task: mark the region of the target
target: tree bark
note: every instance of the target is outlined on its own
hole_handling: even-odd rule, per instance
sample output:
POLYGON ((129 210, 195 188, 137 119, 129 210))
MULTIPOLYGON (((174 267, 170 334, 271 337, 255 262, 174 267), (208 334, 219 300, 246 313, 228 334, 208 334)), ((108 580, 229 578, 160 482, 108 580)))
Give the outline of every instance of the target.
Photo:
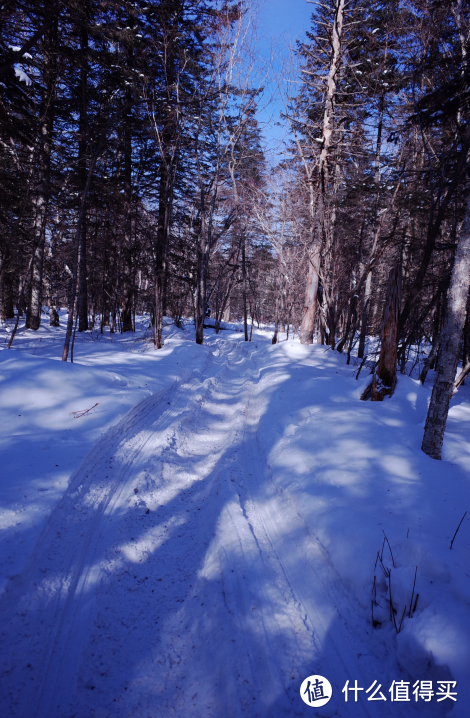
MULTIPOLYGON (((124 228, 123 257, 122 307, 121 318, 122 322, 121 329, 122 333, 133 330, 132 317, 132 307, 134 296, 134 287, 132 267, 132 190, 132 121, 130 110, 132 103, 132 96, 129 87, 126 92, 127 108, 124 117, 124 228)), ((129 60, 131 63, 131 53, 129 53, 129 60)))
MULTIPOLYGON (((87 94, 88 72, 88 33, 86 24, 87 18, 87 5, 84 9, 84 17, 80 31, 80 107, 79 130, 78 171, 78 178, 81 197, 83 194, 87 179, 87 169, 86 165, 87 153, 87 94)), ((87 277, 87 225, 85 212, 82 220, 79 243, 78 278, 78 332, 88 330, 87 277)))
POLYGON ((98 155, 101 148, 98 147, 92 158, 91 164, 88 173, 86 184, 83 191, 77 223, 75 238, 74 257, 71 288, 69 301, 67 326, 62 357, 62 361, 67 361, 70 345, 70 341, 72 336, 74 312, 75 307, 77 290, 79 245, 81 226, 84 216, 87 199, 98 155))
POLYGON ((350 363, 351 353, 353 346, 356 331, 357 323, 357 298, 356 296, 353 310, 352 321, 352 328, 351 332, 348 346, 347 359, 347 365, 351 364, 350 363))
POLYGON ((354 334, 356 322, 356 313, 357 297, 355 294, 351 299, 348 307, 346 323, 342 339, 338 343, 336 350, 340 353, 343 351, 344 347, 349 340, 351 331, 351 327, 353 327, 353 334, 354 334))
POLYGON ((365 343, 368 327, 371 292, 372 286, 372 273, 370 270, 366 279, 363 309, 362 313, 361 328, 358 351, 358 358, 364 358, 365 343))
POLYGON ((431 350, 425 362, 422 370, 419 376, 419 380, 423 385, 426 379, 427 374, 436 356, 438 350, 439 344, 439 334, 436 334, 434 338, 431 350))
POLYGON ((26 318, 26 328, 36 330, 40 327, 42 303, 42 290, 46 221, 50 190, 52 137, 55 112, 55 92, 57 76, 57 16, 55 15, 51 25, 44 34, 44 41, 43 80, 45 89, 40 111, 41 122, 39 127, 38 150, 36 165, 36 184, 33 201, 34 212, 33 235, 33 249, 30 285, 26 318))
POLYGON ((53 303, 53 299, 51 290, 49 290, 47 300, 49 308, 50 326, 56 327, 60 327, 60 318, 56 308, 53 303))
MULTIPOLYGON (((164 343, 162 335, 165 296, 168 239, 168 235, 170 223, 172 190, 173 186, 172 177, 170 170, 171 166, 170 157, 166 156, 162 162, 160 170, 159 197, 158 219, 155 252, 156 261, 155 274, 155 313, 154 336, 155 348, 159 349, 163 347, 164 343)), ((163 144, 170 139, 165 132, 163 138, 163 144)))
POLYGON ((470 292, 467 301, 466 319, 465 322, 463 336, 463 352, 462 361, 463 367, 470 362, 470 292))
POLYGON ((279 318, 279 301, 278 296, 276 296, 275 307, 275 325, 274 334, 272 338, 272 344, 274 345, 276 344, 278 340, 279 318))
POLYGON ((245 243, 245 236, 243 236, 242 243, 242 270, 243 280, 242 287, 243 301, 244 323, 244 327, 245 341, 248 341, 248 331, 247 308, 247 285, 246 266, 245 243))
MULTIPOLYGON (((166 84, 163 94, 163 128, 161 132, 157 130, 157 137, 161 154, 159 185, 159 199, 157 229, 155 248, 155 310, 154 337, 155 349, 163 348, 164 342, 162 334, 167 280, 167 258, 169 234, 171 222, 174 188, 178 162, 179 150, 179 114, 175 106, 174 91, 175 64, 174 48, 170 39, 165 70, 166 84)), ((178 21, 175 14, 175 23, 174 32, 176 32, 178 21)))
POLYGON ((470 199, 468 199, 465 218, 461 230, 456 252, 447 299, 446 313, 440 339, 439 361, 426 421, 422 445, 422 450, 432 458, 441 459, 442 447, 450 400, 452 396, 459 358, 466 311, 466 305, 470 282, 470 199))
POLYGON ((12 282, 13 274, 11 263, 11 258, 9 246, 6 243, 3 252, 0 249, 0 320, 3 321, 14 318, 13 281, 12 282))
POLYGON ((342 50, 342 42, 345 0, 336 0, 335 12, 331 32, 331 41, 332 53, 326 81, 326 89, 322 128, 322 142, 318 170, 318 204, 316 214, 314 208, 312 180, 310 178, 310 207, 312 226, 312 237, 315 236, 315 218, 320 228, 320 237, 313 241, 308 251, 309 268, 308 272, 305 297, 304 313, 300 330, 300 344, 313 344, 313 339, 322 245, 324 236, 330 234, 327 226, 326 207, 326 199, 329 189, 329 158, 333 141, 334 119, 334 107, 337 85, 337 77, 341 66, 342 50))
MULTIPOLYGON (((375 215, 377 220, 378 216, 380 189, 380 169, 382 142, 383 120, 385 101, 385 92, 382 92, 379 103, 379 113, 377 129, 376 147, 374 180, 376 197, 375 202, 375 215)), ((372 270, 368 271, 365 287, 364 300, 361 323, 361 327, 358 350, 358 358, 362 359, 364 357, 365 343, 368 328, 370 303, 372 288, 372 270)))
POLYGON ((321 246, 315 245, 309 253, 309 269, 308 273, 305 297, 304 312, 300 329, 300 343, 306 345, 313 344, 313 340, 316 308, 319 283, 319 276, 321 253, 321 246))
POLYGON ((206 306, 207 282, 207 271, 208 249, 208 244, 204 229, 201 229, 197 250, 197 279, 196 296, 195 319, 195 339, 197 344, 203 344, 204 336, 204 325, 206 306))
POLYGON ((400 298, 400 270, 395 267, 390 271, 382 326, 380 355, 377 370, 374 374, 372 385, 372 401, 383 401, 385 396, 392 396, 396 385, 396 373, 398 338, 398 329, 400 298))
POLYGON ((29 274, 31 267, 33 257, 31 257, 25 276, 20 272, 19 281, 18 297, 17 310, 17 314, 15 324, 6 349, 11 349, 11 347, 17 331, 19 323, 19 319, 23 316, 23 306, 25 295, 25 277, 29 274))

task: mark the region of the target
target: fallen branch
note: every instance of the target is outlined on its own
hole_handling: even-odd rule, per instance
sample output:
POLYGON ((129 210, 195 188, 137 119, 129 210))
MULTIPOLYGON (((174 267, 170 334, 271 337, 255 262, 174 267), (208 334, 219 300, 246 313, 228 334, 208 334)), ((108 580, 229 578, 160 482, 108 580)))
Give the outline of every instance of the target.
POLYGON ((72 416, 76 419, 81 417, 87 414, 93 409, 100 404, 99 403, 99 402, 86 410, 73 411, 68 415, 72 416))

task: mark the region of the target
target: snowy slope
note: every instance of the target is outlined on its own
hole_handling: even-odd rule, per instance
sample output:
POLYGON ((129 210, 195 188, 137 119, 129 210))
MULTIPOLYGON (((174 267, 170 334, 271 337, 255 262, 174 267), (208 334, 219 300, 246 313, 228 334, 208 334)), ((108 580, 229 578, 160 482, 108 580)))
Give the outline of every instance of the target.
POLYGON ((317 346, 305 347, 291 341, 272 346, 267 333, 257 332, 249 344, 240 341, 240 334, 228 331, 198 347, 173 327, 164 351, 154 353, 142 341, 125 350, 118 342, 80 341, 74 366, 58 363, 45 335, 42 356, 30 356, 27 335, 21 336, 17 352, 0 352, 0 391, 4 441, 2 492, 4 545, 13 559, 3 561, 1 688, 6 715, 27 717, 182 716, 425 716, 466 716, 470 705, 469 665, 470 521, 466 517, 450 552, 449 542, 469 502, 470 403, 467 388, 458 394, 451 412, 442 463, 430 460, 419 449, 430 388, 401 376, 393 399, 377 405, 358 401, 365 380, 357 382, 341 356, 317 346), (394 557, 384 551, 383 563, 390 568, 398 613, 409 600, 416 566, 417 609, 397 636, 386 609, 386 587, 377 570, 376 629, 370 622, 375 559, 386 531, 394 557), (391 681, 457 681, 458 700, 390 702, 391 681), (300 701, 299 684, 310 674, 326 675, 333 687, 333 699, 316 711, 300 701), (369 702, 364 691, 346 703, 342 689, 347 679, 366 689, 377 679, 388 701, 369 702), (100 410, 76 420, 69 413, 98 402, 100 410))

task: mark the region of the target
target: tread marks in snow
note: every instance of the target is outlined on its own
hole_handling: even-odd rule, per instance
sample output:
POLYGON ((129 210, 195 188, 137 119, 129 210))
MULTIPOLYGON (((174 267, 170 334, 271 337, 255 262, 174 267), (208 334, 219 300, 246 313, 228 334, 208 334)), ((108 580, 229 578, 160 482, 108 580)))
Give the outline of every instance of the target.
MULTIPOLYGON (((168 394, 146 398, 95 446, 77 473, 68 492, 50 518, 24 576, 9 591, 9 619, 4 638, 14 647, 4 684, 12 691, 8 715, 43 718, 89 718, 92 708, 100 709, 104 715, 220 717, 230 705, 230 716, 271 717, 291 716, 299 707, 298 686, 315 664, 355 672, 358 664, 342 658, 338 649, 341 618, 335 599, 339 579, 286 496, 275 489, 255 435, 261 413, 255 398, 260 375, 252 347, 216 340, 219 355, 210 357, 202 374, 172 388, 168 394), (278 522, 279 512, 288 514, 289 535, 278 522), (33 682, 24 663, 35 665, 36 676, 33 682), (336 634, 325 618, 334 621, 336 634)), ((376 705, 372 715, 381 716, 376 705)))

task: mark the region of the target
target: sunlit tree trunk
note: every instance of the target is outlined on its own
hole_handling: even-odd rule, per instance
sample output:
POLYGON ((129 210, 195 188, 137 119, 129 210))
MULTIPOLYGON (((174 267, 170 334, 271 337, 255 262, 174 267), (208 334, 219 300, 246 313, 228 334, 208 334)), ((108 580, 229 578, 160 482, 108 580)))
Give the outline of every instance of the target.
MULTIPOLYGON (((319 281, 321 250, 324 234, 328 233, 326 203, 326 198, 329 188, 329 169, 328 165, 333 141, 334 119, 334 106, 336 94, 338 72, 340 70, 342 54, 342 40, 344 16, 344 0, 337 0, 335 12, 331 29, 331 45, 332 51, 326 86, 325 102, 323 116, 322 141, 318 172, 318 200, 316 216, 316 224, 321 228, 318 232, 312 231, 312 244, 308 251, 308 271, 303 318, 300 330, 300 340, 302 344, 313 344, 316 305, 319 281)), ((312 196, 313 188, 310 183, 310 207, 311 217, 314 222, 314 204, 312 196)))
POLYGON ((440 337, 439 360, 430 403, 427 415, 422 445, 422 450, 432 458, 440 459, 449 406, 453 391, 460 354, 470 280, 470 198, 467 203, 466 215, 462 227, 457 247, 447 299, 447 304, 444 322, 440 337))

